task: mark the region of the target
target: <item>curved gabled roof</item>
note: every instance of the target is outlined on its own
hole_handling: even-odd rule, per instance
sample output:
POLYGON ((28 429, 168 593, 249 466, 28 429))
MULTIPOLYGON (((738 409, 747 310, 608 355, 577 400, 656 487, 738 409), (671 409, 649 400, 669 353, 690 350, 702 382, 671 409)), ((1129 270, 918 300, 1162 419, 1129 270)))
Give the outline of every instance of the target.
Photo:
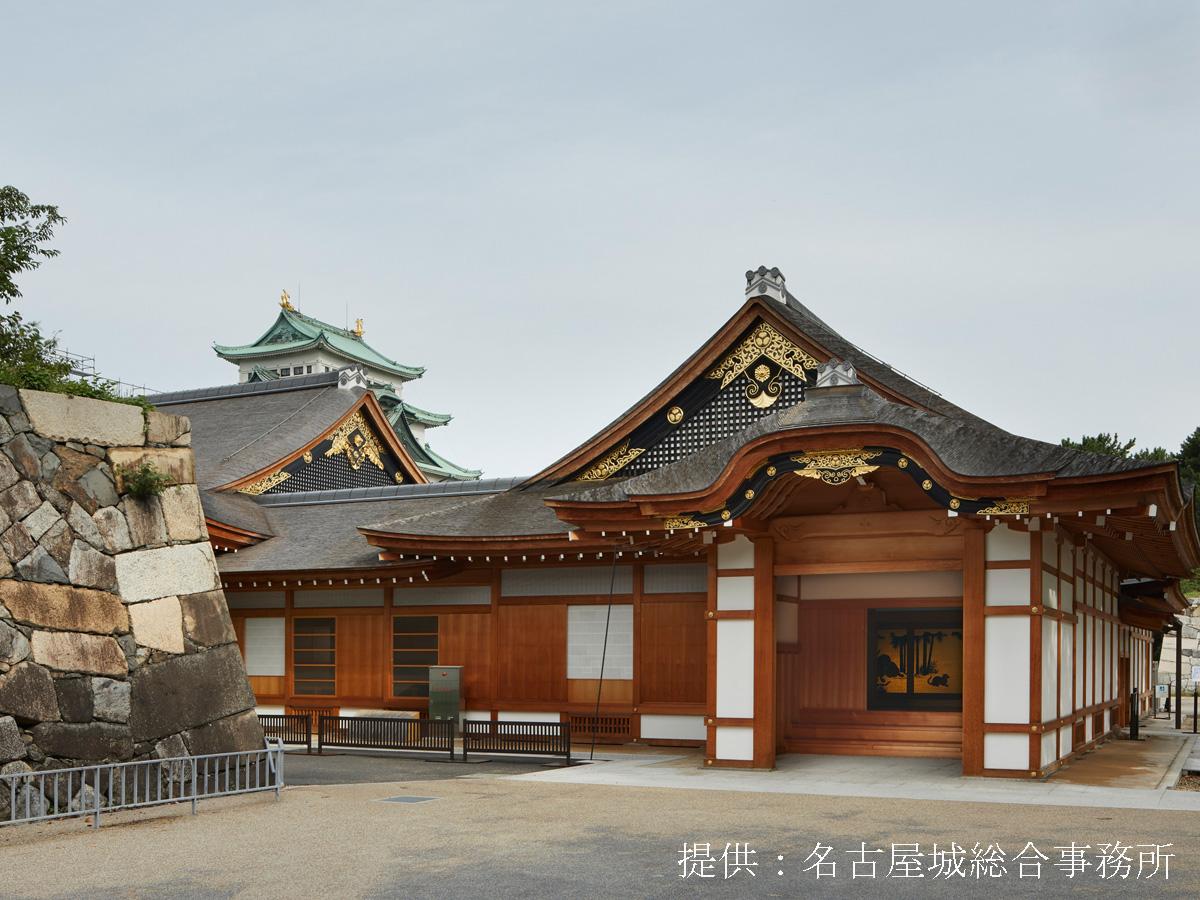
POLYGON ((259 339, 249 345, 213 345, 218 355, 233 362, 248 357, 275 356, 321 347, 351 362, 361 363, 407 380, 420 378, 425 368, 405 365, 387 357, 369 345, 358 335, 351 331, 331 325, 292 309, 281 309, 276 321, 259 339))

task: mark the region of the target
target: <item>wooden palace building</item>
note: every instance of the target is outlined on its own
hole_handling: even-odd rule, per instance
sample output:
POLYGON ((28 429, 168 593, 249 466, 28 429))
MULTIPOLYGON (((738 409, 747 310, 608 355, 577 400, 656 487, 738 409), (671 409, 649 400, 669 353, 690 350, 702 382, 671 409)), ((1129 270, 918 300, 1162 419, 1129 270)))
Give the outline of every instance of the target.
POLYGON ((1154 644, 1185 603, 1175 583, 1200 563, 1193 503, 1175 464, 1112 458, 1016 436, 960 408, 850 343, 790 294, 778 269, 748 271, 745 304, 656 388, 580 447, 530 477, 488 480, 434 455, 416 433, 440 421, 401 400, 398 388, 417 373, 365 347, 360 330, 333 329, 286 306, 272 329, 252 346, 216 348, 241 369, 238 385, 155 396, 158 408, 190 417, 201 498, 251 682, 262 707, 337 708, 344 714, 428 710, 429 665, 462 665, 465 718, 573 722, 575 732, 617 740, 703 745, 708 766, 770 767, 781 752, 961 757, 964 774, 1039 776, 1104 740, 1151 704, 1154 644))

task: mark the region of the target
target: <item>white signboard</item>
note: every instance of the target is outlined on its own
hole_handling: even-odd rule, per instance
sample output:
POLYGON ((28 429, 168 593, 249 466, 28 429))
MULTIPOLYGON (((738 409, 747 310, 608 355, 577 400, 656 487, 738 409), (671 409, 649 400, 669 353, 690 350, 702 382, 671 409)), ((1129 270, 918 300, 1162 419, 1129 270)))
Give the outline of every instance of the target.
POLYGON ((1190 680, 1194 683, 1200 682, 1200 665, 1192 665, 1191 670, 1191 678, 1190 680))
POLYGON ((1156 695, 1161 698, 1169 695, 1170 686, 1167 684, 1156 684, 1155 689, 1156 695))

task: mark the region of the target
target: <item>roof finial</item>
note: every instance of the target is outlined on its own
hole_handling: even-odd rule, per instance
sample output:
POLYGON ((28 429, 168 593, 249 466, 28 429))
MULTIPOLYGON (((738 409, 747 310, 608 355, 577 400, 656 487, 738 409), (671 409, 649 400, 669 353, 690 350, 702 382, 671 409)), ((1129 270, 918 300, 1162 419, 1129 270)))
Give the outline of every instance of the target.
POLYGON ((769 268, 761 266, 756 270, 747 270, 746 275, 746 294, 747 298, 762 296, 769 297, 780 302, 786 302, 787 291, 785 285, 785 278, 782 272, 776 267, 769 268))
POLYGON ((353 332, 357 337, 361 338, 364 333, 363 318, 357 318, 355 327, 353 332))
POLYGON ((290 311, 295 311, 295 307, 292 305, 289 293, 285 289, 281 293, 279 304, 282 309, 290 311))

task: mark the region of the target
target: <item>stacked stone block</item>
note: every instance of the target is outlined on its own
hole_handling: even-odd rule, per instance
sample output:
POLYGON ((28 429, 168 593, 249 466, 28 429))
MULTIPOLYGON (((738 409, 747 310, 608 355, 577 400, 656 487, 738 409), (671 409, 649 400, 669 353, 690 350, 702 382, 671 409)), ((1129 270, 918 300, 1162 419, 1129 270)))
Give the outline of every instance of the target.
POLYGON ((188 420, 128 405, 0 386, 0 773, 139 759, 260 748, 263 740, 205 527, 194 475, 188 420), (150 462, 173 482, 161 495, 139 500, 125 493, 121 469, 150 462))

